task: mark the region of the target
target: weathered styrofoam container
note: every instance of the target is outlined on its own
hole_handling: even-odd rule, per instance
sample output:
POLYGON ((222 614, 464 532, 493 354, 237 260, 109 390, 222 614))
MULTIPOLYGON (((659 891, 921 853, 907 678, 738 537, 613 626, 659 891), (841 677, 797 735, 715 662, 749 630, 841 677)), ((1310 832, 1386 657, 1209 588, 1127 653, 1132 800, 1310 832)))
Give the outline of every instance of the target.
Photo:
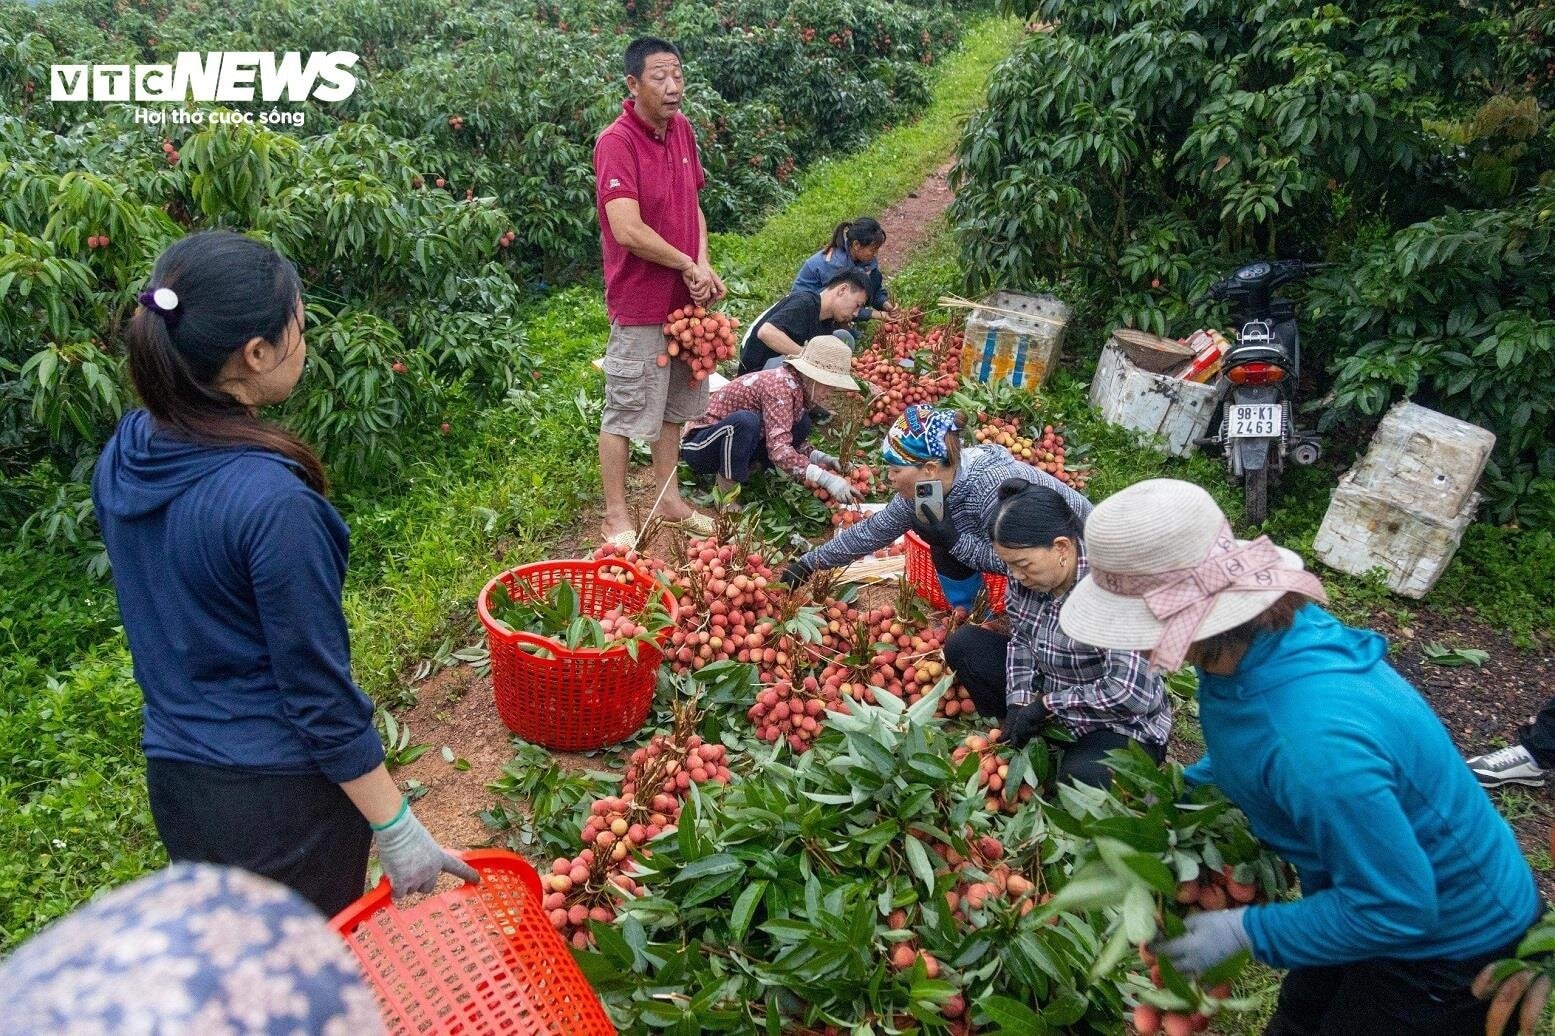
POLYGON ((1109 340, 1101 354, 1089 395, 1090 404, 1111 424, 1161 437, 1165 452, 1177 456, 1188 456, 1195 449, 1194 440, 1206 434, 1214 417, 1219 389, 1213 384, 1201 384, 1145 371, 1130 361, 1116 341, 1109 340))
POLYGON ((1015 386, 1034 390, 1042 384, 1057 364, 1067 326, 1072 314, 1069 306, 1052 296, 999 291, 983 299, 967 318, 962 361, 962 374, 965 379, 986 382, 1004 380, 1015 386))
POLYGON ((1469 507, 1447 522, 1433 516, 1412 512, 1399 504, 1353 484, 1347 475, 1333 494, 1331 503, 1314 541, 1314 554, 1328 567, 1354 575, 1363 575, 1375 569, 1382 569, 1387 587, 1395 593, 1417 599, 1423 597, 1437 582, 1457 550, 1465 529, 1472 521, 1480 495, 1471 495, 1469 507))
POLYGON ((1434 586, 1452 559, 1482 497, 1474 490, 1494 443, 1494 435, 1484 429, 1407 402, 1394 406, 1380 423, 1366 455, 1342 477, 1314 541, 1314 555, 1327 566, 1357 576, 1381 568, 1390 591, 1420 599, 1434 586))
POLYGON ((1406 401, 1392 407, 1379 424, 1367 454, 1351 469, 1354 485, 1380 493, 1413 510, 1450 522, 1466 509, 1496 441, 1493 432, 1406 401))

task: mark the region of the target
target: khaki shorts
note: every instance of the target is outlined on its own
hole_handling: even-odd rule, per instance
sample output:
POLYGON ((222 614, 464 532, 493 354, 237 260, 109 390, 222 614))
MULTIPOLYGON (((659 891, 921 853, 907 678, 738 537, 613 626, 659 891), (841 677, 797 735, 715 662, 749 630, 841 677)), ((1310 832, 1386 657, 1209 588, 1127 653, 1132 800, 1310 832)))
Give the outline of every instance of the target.
POLYGON ((612 322, 604 363, 605 383, 605 409, 601 427, 602 431, 636 440, 651 442, 658 439, 663 423, 681 424, 704 417, 708 409, 709 389, 707 380, 695 381, 688 365, 673 358, 666 366, 658 366, 657 359, 664 351, 665 340, 660 324, 621 326, 612 322))

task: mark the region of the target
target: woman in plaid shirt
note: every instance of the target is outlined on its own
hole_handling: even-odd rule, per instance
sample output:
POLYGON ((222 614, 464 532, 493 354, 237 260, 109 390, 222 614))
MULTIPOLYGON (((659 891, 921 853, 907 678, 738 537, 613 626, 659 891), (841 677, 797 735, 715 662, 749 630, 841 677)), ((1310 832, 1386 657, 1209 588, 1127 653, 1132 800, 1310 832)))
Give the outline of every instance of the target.
POLYGON ((1059 627, 1059 611, 1068 593, 1088 571, 1082 521, 1066 500, 1051 488, 1017 478, 1001 484, 985 526, 992 548, 1010 573, 1006 602, 1009 636, 978 626, 964 626, 951 635, 945 647, 946 660, 969 691, 981 714, 1004 718, 1005 739, 1014 747, 1023 747, 1050 719, 1076 739, 1065 747, 1057 779, 1101 787, 1109 785, 1112 773, 1100 761, 1110 751, 1136 742, 1159 763, 1164 757, 1172 720, 1161 677, 1151 671, 1146 657, 1136 652, 1093 648, 1070 639, 1059 627))

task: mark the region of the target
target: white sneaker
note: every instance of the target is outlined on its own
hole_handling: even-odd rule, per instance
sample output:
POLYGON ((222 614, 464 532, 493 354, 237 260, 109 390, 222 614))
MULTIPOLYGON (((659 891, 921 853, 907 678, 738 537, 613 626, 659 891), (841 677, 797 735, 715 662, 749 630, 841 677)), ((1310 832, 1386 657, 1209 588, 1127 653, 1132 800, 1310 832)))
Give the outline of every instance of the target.
POLYGON ((1538 765, 1526 748, 1520 744, 1468 759, 1467 763, 1482 786, 1488 789, 1510 784, 1519 784, 1531 787, 1543 787, 1545 783, 1545 770, 1538 765))

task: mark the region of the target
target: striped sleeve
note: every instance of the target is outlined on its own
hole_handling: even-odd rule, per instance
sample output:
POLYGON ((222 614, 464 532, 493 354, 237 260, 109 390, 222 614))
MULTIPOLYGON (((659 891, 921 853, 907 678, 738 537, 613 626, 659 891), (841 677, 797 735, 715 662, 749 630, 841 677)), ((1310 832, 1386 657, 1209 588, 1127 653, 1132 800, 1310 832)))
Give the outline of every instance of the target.
POLYGON ((838 534, 829 541, 805 554, 800 560, 812 571, 840 567, 851 563, 893 543, 906 532, 911 523, 911 506, 899 495, 895 495, 886 507, 838 534))

